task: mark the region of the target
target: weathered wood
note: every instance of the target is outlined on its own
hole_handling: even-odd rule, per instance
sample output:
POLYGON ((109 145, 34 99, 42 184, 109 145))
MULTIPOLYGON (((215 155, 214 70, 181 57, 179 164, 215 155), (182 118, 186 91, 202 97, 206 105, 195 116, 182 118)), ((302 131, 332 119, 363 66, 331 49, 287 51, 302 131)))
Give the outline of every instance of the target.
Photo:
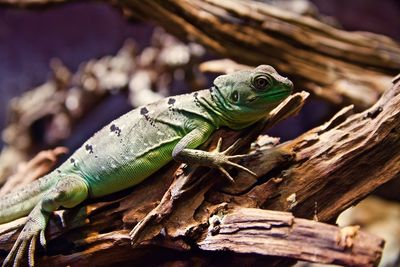
POLYGON ((290 210, 296 215, 309 218, 316 216, 322 221, 328 221, 333 219, 342 211, 360 200, 380 185, 399 176, 400 172, 400 83, 398 82, 393 88, 387 91, 377 103, 369 109, 361 113, 346 118, 345 114, 349 112, 349 108, 343 110, 327 123, 308 132, 283 146, 288 149, 292 149, 296 154, 296 159, 293 163, 292 167, 282 174, 282 184, 278 189, 280 196, 272 201, 268 201, 264 207, 279 210, 290 210), (292 194, 296 194, 295 202, 291 203, 287 200, 292 194))
POLYGON ((375 248, 382 249, 383 245, 382 239, 359 231, 359 227, 347 227, 340 229, 338 227, 309 220, 295 218, 291 213, 279 212, 248 208, 239 208, 227 212, 214 215, 210 218, 210 224, 207 235, 204 239, 198 242, 200 248, 206 250, 229 250, 241 253, 256 253, 262 255, 270 255, 288 257, 313 262, 337 264, 348 266, 374 266, 379 262, 380 254, 375 248))
MULTIPOLYGON (((280 256, 313 262, 338 264, 349 266, 375 266, 379 261, 384 240, 375 236, 359 231, 359 227, 348 227, 342 228, 314 221, 296 218, 290 213, 247 208, 237 208, 230 210, 219 209, 219 213, 210 217, 210 224, 208 228, 204 228, 203 238, 198 241, 199 248, 205 252, 210 251, 230 251, 238 253, 255 253, 259 255, 280 256)), ((89 237, 85 239, 86 245, 92 244, 93 248, 80 252, 48 258, 42 262, 49 266, 70 265, 84 265, 87 261, 93 266, 103 266, 118 262, 125 262, 139 259, 146 262, 137 251, 131 249, 130 238, 126 230, 119 230, 89 237)), ((154 261, 149 259, 147 263, 154 261)))

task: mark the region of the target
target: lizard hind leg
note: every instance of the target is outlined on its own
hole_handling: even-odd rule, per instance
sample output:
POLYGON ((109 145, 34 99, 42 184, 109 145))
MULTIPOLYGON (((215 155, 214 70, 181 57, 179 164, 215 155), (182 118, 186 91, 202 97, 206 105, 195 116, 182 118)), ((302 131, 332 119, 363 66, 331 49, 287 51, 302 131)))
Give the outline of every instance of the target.
POLYGON ((77 176, 67 176, 57 182, 53 188, 46 194, 34 208, 29 215, 26 223, 18 237, 6 259, 5 259, 2 266, 21 266, 24 260, 23 258, 27 252, 29 266, 34 266, 35 262, 34 258, 37 240, 38 240, 43 247, 46 247, 45 230, 50 214, 61 206, 69 208, 77 205, 83 201, 88 197, 88 188, 83 179, 77 176))

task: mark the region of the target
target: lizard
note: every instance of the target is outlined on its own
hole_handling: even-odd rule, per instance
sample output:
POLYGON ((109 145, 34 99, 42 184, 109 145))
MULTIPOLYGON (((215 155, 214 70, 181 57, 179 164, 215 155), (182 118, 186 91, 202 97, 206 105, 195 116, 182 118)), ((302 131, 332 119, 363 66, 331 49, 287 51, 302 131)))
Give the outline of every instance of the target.
POLYGON ((51 213, 60 208, 72 208, 89 198, 95 198, 111 194, 138 184, 172 160, 188 164, 195 164, 220 170, 229 180, 234 181, 226 169, 229 166, 238 168, 251 174, 257 176, 254 172, 234 161, 247 155, 227 155, 235 144, 224 150, 203 151, 196 148, 205 142, 215 130, 223 126, 235 130, 243 129, 268 116, 269 112, 290 95, 294 84, 287 78, 282 76, 270 65, 261 65, 253 69, 239 71, 217 77, 210 88, 182 95, 172 96, 132 110, 111 122, 91 137, 55 170, 24 187, 0 197, 0 225, 24 216, 28 216, 25 224, 11 250, 3 262, 3 266, 20 266, 26 256, 30 267, 35 265, 35 252, 38 241, 42 247, 46 247, 45 229, 51 213))

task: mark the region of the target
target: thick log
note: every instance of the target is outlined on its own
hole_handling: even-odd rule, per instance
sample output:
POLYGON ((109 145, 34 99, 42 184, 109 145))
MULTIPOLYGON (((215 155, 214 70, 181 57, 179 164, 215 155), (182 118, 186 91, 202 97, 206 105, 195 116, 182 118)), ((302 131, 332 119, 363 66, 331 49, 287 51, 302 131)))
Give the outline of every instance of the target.
MULTIPOLYGON (((213 215, 209 218, 210 224, 208 228, 203 228, 203 238, 197 242, 199 247, 205 254, 209 251, 215 252, 222 251, 231 251, 237 253, 254 253, 261 255, 286 257, 313 262, 338 264, 348 266, 375 266, 379 261, 384 242, 381 238, 359 231, 359 227, 346 227, 342 228, 310 220, 296 218, 290 213, 247 208, 236 208, 231 210, 219 209, 219 213, 213 215)), ((91 249, 69 255, 61 255, 48 258, 42 263, 50 266, 69 265, 75 266, 90 262, 91 266, 97 266, 112 265, 110 263, 134 261, 138 259, 145 262, 145 260, 140 258, 137 251, 132 251, 130 238, 126 229, 92 236, 85 239, 86 245, 92 243, 96 245, 91 249), (101 257, 103 253, 107 258, 101 257)))

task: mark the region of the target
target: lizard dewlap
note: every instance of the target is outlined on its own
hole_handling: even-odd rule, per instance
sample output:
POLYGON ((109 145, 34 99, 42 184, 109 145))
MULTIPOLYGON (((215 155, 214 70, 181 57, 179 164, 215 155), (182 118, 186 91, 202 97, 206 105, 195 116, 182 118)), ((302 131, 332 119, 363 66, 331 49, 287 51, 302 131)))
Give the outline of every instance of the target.
POLYGON ((159 101, 133 110, 110 123, 88 140, 67 160, 56 170, 25 187, 0 198, 0 224, 28 215, 28 220, 13 247, 2 265, 20 264, 23 258, 27 257, 30 265, 34 265, 34 256, 37 240, 45 247, 46 243, 44 232, 51 212, 61 207, 72 208, 88 198, 100 197, 136 185, 174 159, 180 162, 193 163, 218 169, 229 179, 234 180, 224 167, 233 166, 254 175, 252 171, 232 161, 247 155, 228 155, 230 148, 223 152, 219 150, 220 142, 216 151, 210 152, 194 149, 207 140, 212 133, 223 125, 235 130, 244 128, 268 116, 269 112, 290 95, 293 85, 291 81, 281 76, 271 66, 261 65, 254 69, 241 71, 217 77, 210 88, 193 93, 169 97, 159 101))

